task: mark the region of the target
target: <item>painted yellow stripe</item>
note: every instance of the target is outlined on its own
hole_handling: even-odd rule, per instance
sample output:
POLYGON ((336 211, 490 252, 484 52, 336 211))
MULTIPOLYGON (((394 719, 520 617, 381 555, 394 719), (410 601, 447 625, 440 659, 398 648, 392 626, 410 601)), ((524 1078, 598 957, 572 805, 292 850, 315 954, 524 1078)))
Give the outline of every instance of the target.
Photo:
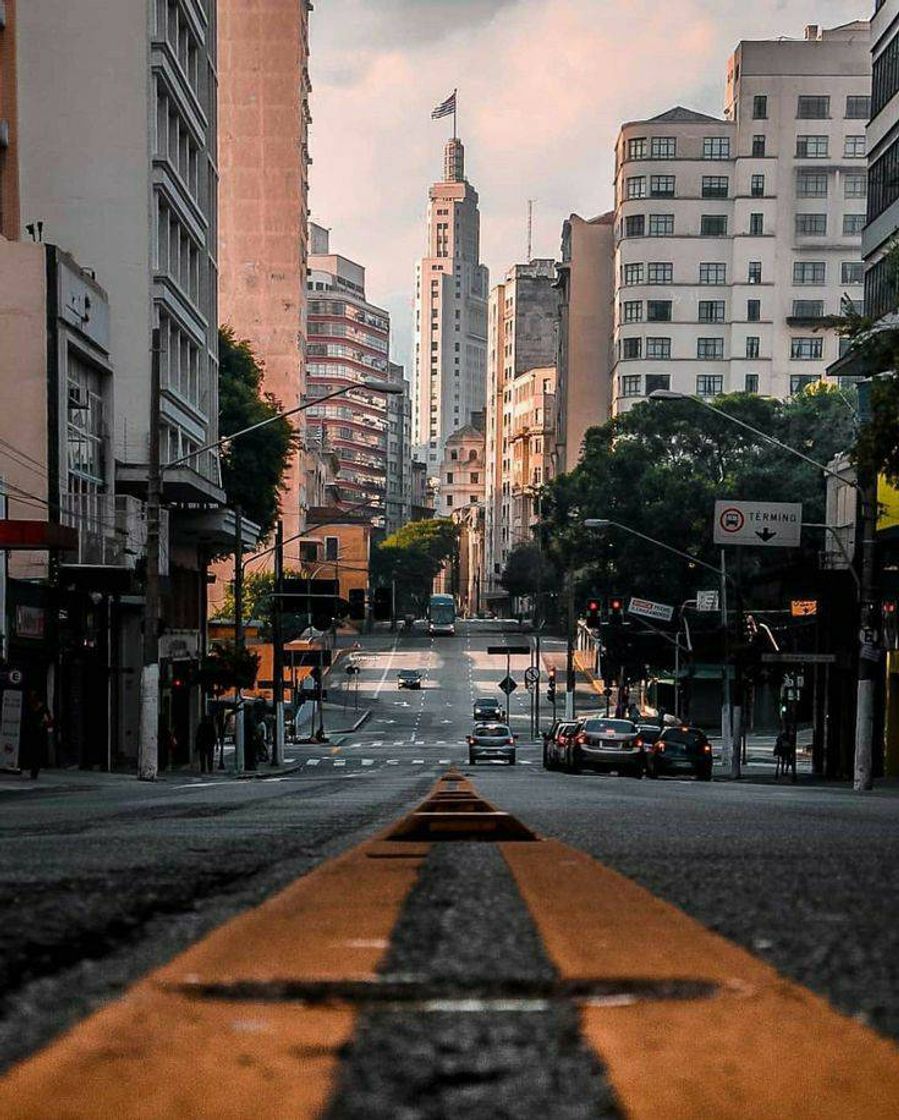
POLYGON ((182 991, 184 985, 262 981, 371 978, 383 958, 400 909, 416 877, 428 846, 384 842, 379 837, 316 869, 256 909, 237 917, 128 991, 124 997, 81 1023, 45 1050, 12 1069, 0 1082, 0 1115, 6 1120, 244 1120, 248 1117, 311 1117, 320 1114, 334 1088, 341 1049, 352 1036, 356 1015, 348 1006, 309 1009, 295 1003, 229 1002, 191 998, 182 991))
POLYGON ((606 1066, 627 1116, 632 1120, 894 1120, 899 1116, 899 1051, 887 1040, 836 1012, 823 1000, 635 884, 574 849, 552 840, 537 844, 502 844, 502 850, 554 963, 564 979, 675 979, 709 981, 720 985, 719 994, 709 1000, 641 1002, 626 1006, 586 1006, 581 1013, 583 1034, 606 1066))

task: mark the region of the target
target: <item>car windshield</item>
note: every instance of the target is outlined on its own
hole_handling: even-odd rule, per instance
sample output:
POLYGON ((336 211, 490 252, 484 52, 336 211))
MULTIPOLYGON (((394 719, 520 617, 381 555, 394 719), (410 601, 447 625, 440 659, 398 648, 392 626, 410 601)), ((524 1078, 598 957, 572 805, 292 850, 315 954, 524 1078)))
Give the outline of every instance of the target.
POLYGON ((403 678, 416 678, 420 676, 419 672, 415 670, 401 670, 398 675, 403 678))
POLYGON ((475 726, 474 733, 477 736, 490 737, 510 737, 511 735, 508 726, 499 724, 479 724, 475 726))
POLYGON ((599 718, 600 719, 589 719, 585 721, 584 728, 587 732, 594 733, 636 734, 636 727, 631 721, 623 720, 599 718))
POLYGON ((480 707, 499 707, 499 702, 493 698, 480 698, 475 701, 475 706, 480 707))

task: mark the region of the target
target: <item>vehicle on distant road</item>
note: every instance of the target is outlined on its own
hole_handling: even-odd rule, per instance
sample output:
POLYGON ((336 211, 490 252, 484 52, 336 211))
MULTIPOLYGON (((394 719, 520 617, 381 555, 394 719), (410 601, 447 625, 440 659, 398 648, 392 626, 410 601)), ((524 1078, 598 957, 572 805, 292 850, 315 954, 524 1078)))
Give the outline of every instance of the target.
POLYGON ((398 689, 408 688, 411 689, 421 689, 422 674, 419 670, 411 669, 400 669, 397 675, 397 685, 398 689))
POLYGON ((433 636, 453 636, 455 632, 456 610, 454 596, 445 594, 435 594, 430 596, 427 615, 428 621, 428 633, 433 636))
POLYGON ((704 732, 699 728, 683 725, 658 729, 654 739, 648 739, 647 774, 651 779, 667 774, 693 773, 699 780, 711 781, 713 763, 712 748, 704 732))
POLYGON ((486 721, 501 722, 505 720, 506 716, 505 710, 501 703, 494 697, 480 697, 475 700, 473 708, 473 717, 475 721, 486 721))
POLYGON ((476 724, 472 732, 467 738, 469 750, 469 765, 475 765, 478 761, 487 760, 505 761, 511 765, 516 765, 516 745, 517 736, 513 735, 508 725, 498 722, 485 722, 476 724))
POLYGON ((560 769, 564 764, 566 747, 569 739, 577 729, 577 721, 556 720, 543 735, 543 768, 551 770, 560 769))
POLYGON ((581 720, 566 752, 567 768, 574 772, 586 769, 600 771, 615 771, 638 779, 643 777, 646 759, 643 739, 634 723, 630 720, 601 717, 589 717, 581 720))

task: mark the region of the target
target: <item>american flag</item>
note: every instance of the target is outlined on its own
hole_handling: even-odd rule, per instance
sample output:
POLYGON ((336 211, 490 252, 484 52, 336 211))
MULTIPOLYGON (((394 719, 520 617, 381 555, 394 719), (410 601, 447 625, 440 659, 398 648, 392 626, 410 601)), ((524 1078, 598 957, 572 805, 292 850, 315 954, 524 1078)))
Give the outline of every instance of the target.
POLYGON ((432 119, 438 119, 456 113, 456 89, 452 94, 435 108, 433 110, 431 115, 432 119))

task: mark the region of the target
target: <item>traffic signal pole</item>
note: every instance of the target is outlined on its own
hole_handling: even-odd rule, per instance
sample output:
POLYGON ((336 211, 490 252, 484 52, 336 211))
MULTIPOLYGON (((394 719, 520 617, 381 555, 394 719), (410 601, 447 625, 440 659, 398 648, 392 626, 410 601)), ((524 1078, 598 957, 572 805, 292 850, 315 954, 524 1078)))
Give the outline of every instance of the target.
POLYGON ((575 622, 574 617, 574 573, 569 571, 567 594, 567 631, 565 715, 565 720, 573 720, 575 716, 575 689, 576 685, 574 663, 575 622))
POLYGON ((276 525, 274 564, 274 588, 275 592, 272 616, 274 730, 271 766, 280 766, 284 756, 284 714, 283 691, 284 663, 282 615, 283 547, 283 521, 279 518, 276 525))

